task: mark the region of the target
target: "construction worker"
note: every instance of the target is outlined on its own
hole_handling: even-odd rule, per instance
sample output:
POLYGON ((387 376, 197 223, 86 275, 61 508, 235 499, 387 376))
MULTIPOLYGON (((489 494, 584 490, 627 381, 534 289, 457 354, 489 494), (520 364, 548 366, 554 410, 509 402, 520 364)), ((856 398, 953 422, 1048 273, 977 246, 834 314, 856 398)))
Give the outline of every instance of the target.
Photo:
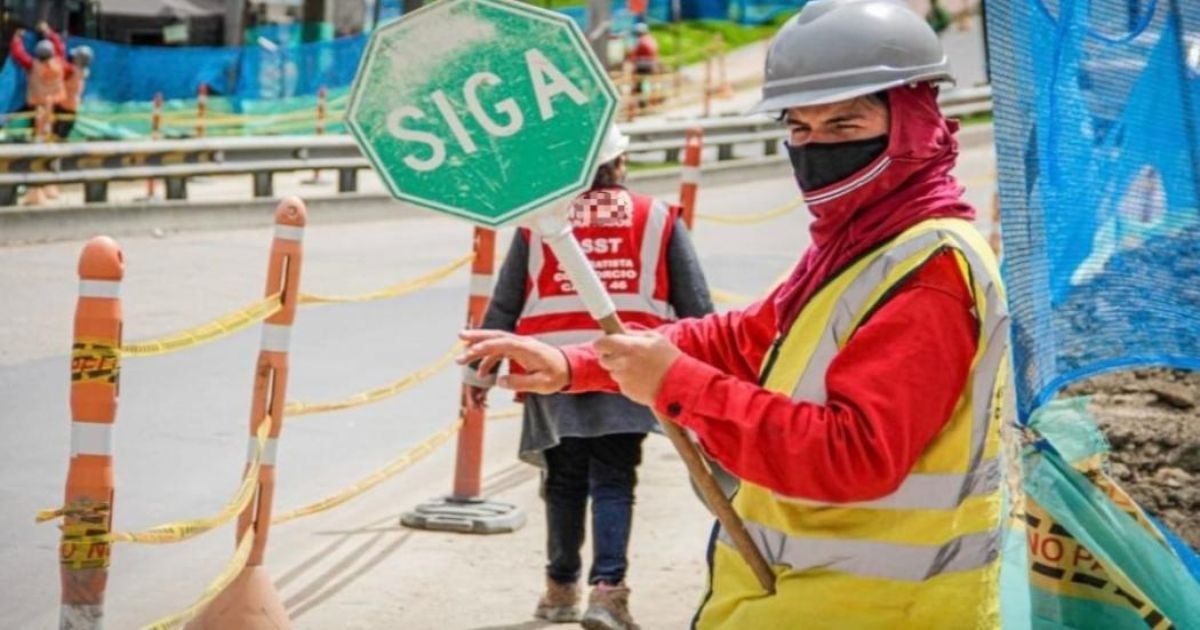
POLYGON ((814 220, 809 229, 812 240, 790 277, 766 298, 748 308, 559 349, 529 338, 487 331, 463 331, 469 347, 462 358, 490 371, 505 357, 524 369, 501 377, 500 385, 528 392, 619 391, 694 433, 708 454, 742 481, 732 505, 776 577, 774 596, 768 596, 720 527, 715 528, 709 551, 711 581, 693 624, 700 629, 841 628, 998 628, 1002 468, 999 459, 1008 352, 1008 321, 1004 293, 992 252, 968 221, 975 215, 951 174, 957 157, 956 125, 938 109, 936 83, 950 78, 949 65, 936 35, 921 17, 894 0, 813 0, 781 28, 769 47, 762 100, 752 111, 773 113, 787 126, 793 172, 814 220))
MULTIPOLYGON (((658 425, 649 409, 617 394, 599 393, 580 396, 534 395, 526 397, 519 457, 543 468, 543 496, 546 504, 547 546, 546 589, 535 609, 535 617, 554 622, 580 622, 591 630, 628 630, 637 627, 628 608, 629 589, 625 582, 634 496, 643 439, 658 425), (578 605, 582 547, 589 496, 591 500, 593 558, 588 576, 591 592, 582 620, 578 605)), ((627 321, 651 328, 681 316, 698 317, 713 311, 707 287, 685 227, 675 209, 658 200, 625 189, 627 137, 612 126, 604 142, 592 187, 573 201, 569 218, 575 235, 627 321)), ((522 333, 555 344, 587 342, 602 335, 553 253, 538 235, 522 228, 513 238, 481 328, 522 333)), ((491 381, 474 379, 474 370, 467 370, 471 404, 482 404, 491 381)))
POLYGON ((64 87, 64 97, 58 109, 62 115, 56 117, 54 125, 54 135, 60 139, 64 140, 68 138, 74 126, 76 117, 80 107, 82 95, 86 87, 86 83, 93 57, 92 49, 85 45, 72 49, 68 58, 69 62, 65 70, 64 87))
MULTIPOLYGON (((53 132, 53 113, 61 111, 62 102, 66 94, 64 80, 65 76, 64 49, 63 40, 44 22, 37 24, 37 31, 42 37, 35 46, 34 55, 30 56, 24 45, 25 29, 16 29, 10 44, 12 57, 27 73, 26 104, 22 110, 34 114, 30 124, 34 129, 33 138, 44 138, 53 132)), ((23 200, 27 205, 39 205, 47 199, 57 198, 58 192, 56 185, 29 187, 23 200)))
POLYGON ((32 57, 28 52, 24 43, 25 29, 17 29, 12 37, 10 48, 13 60, 27 72, 27 82, 25 110, 34 111, 37 107, 42 106, 49 110, 60 104, 65 95, 64 79, 66 70, 64 45, 62 40, 44 21, 37 25, 37 30, 42 39, 37 42, 32 57))

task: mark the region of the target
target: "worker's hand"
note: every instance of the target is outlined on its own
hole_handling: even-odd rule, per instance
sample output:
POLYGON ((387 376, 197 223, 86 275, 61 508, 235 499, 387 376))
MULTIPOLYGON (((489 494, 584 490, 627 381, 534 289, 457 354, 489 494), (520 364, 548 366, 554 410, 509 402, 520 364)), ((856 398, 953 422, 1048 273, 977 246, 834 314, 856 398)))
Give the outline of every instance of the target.
POLYGON ((469 409, 476 410, 482 410, 487 408, 487 397, 489 389, 487 388, 475 386, 467 386, 467 405, 469 409))
POLYGON ((26 32, 27 31, 23 28, 18 27, 14 32, 14 38, 23 38, 26 32))
POLYGON ((672 343, 659 333, 647 331, 608 335, 593 343, 601 366, 607 370, 625 396, 643 405, 652 406, 666 372, 682 352, 672 343))
POLYGON ((459 335, 467 347, 465 353, 456 360, 463 366, 480 360, 477 372, 481 377, 491 374, 504 359, 516 362, 524 369, 525 374, 510 374, 502 376, 497 380, 500 386, 516 391, 543 394, 557 393, 569 385, 569 368, 565 357, 561 351, 554 347, 531 338, 494 330, 464 330, 459 335))
POLYGON ((36 26, 36 31, 41 34, 45 34, 50 31, 50 27, 46 21, 40 21, 36 26))

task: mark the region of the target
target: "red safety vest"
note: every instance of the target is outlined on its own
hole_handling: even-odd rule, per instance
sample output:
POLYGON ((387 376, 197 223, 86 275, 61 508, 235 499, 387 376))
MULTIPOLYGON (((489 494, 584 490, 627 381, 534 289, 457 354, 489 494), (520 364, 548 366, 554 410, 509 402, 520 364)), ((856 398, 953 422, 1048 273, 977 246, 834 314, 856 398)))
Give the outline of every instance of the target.
MULTIPOLYGON (((591 189, 575 199, 570 212, 573 233, 611 296, 620 317, 627 325, 655 327, 676 318, 669 304, 669 285, 666 254, 677 211, 652 197, 632 193, 621 187, 591 189)), ((528 270, 524 308, 516 325, 516 334, 532 336, 557 346, 592 341, 602 334, 548 245, 536 234, 522 227, 523 235, 529 244, 528 270)))

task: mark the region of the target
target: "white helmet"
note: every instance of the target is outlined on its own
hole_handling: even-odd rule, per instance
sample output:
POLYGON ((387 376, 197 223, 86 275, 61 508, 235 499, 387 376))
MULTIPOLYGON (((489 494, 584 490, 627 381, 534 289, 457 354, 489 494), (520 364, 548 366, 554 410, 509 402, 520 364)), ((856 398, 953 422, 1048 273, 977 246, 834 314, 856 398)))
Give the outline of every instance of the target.
POLYGON ((616 159, 627 151, 630 143, 629 137, 622 133, 617 126, 614 124, 610 126, 602 144, 598 158, 597 165, 605 164, 616 159))

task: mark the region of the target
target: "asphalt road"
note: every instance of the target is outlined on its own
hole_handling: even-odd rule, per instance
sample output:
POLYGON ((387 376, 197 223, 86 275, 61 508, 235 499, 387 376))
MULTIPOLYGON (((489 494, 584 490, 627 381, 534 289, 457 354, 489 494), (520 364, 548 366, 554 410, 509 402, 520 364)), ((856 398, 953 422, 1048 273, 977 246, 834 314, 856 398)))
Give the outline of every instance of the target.
MULTIPOLYGON (((6 439, 0 442, 0 546, 0 628, 53 627, 58 613, 57 531, 53 524, 34 525, 34 511, 60 504, 69 452, 68 359, 79 242, 0 248, 0 422, 6 439)), ((215 512, 238 484, 245 454, 252 375, 259 334, 257 327, 184 353, 125 361, 116 434, 116 527, 125 531, 215 512)), ((299 313, 292 338, 290 400, 335 399, 383 384, 438 358, 450 348, 465 313, 467 275, 461 271, 448 281, 408 297, 370 304, 309 307, 299 313)), ((126 341, 155 336, 199 323, 261 298, 271 231, 262 229, 122 239, 128 269, 122 290, 126 341)), ((276 511, 286 510, 337 491, 454 420, 457 375, 449 369, 423 385, 386 402, 337 414, 290 420, 280 442, 276 511)), ((335 567, 317 570, 320 562, 403 562, 403 534, 392 542, 376 537, 370 554, 339 534, 368 516, 391 527, 399 510, 449 489, 453 448, 443 448, 429 462, 330 514, 273 528, 267 558, 299 627, 370 626, 379 602, 353 600, 353 586, 337 583, 358 618, 326 619, 319 614, 324 590, 339 577, 335 567)), ((306 233, 302 291, 345 294, 373 289, 426 272, 468 251, 470 228, 449 219, 421 218, 364 224, 322 225, 306 233)), ((132 627, 171 612, 192 600, 225 563, 233 548, 231 527, 173 546, 120 545, 114 551, 108 591, 108 628, 132 627)), ((791 266, 807 243, 807 213, 801 209, 770 223, 743 227, 700 222, 694 236, 711 285, 736 293, 758 295, 791 266)), ((759 212, 797 198, 793 181, 783 178, 700 190, 701 212, 740 214, 759 212)), ((963 154, 959 174, 986 220, 992 193, 990 146, 963 154)), ((487 472, 508 471, 518 479, 533 475, 531 468, 513 466, 516 422, 490 424, 487 472)), ((447 610, 444 627, 461 627, 447 610)), ((494 406, 508 406, 497 393, 494 406)))

